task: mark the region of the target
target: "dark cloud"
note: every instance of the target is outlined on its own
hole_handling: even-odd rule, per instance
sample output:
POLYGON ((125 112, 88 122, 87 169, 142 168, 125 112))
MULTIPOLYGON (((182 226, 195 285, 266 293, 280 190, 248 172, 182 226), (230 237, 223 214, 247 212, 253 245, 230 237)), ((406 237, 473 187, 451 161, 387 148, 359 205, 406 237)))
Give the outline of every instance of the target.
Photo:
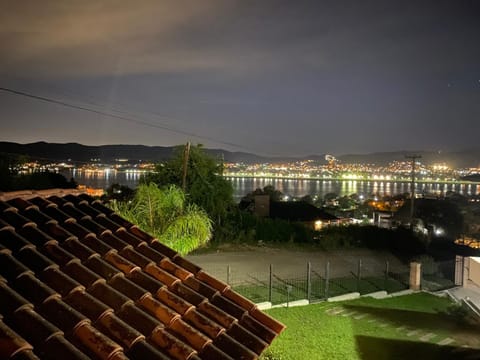
MULTIPOLYGON (((141 119, 227 142, 236 143, 257 152, 272 153, 364 152, 368 151, 431 148, 455 149, 476 144, 480 125, 475 121, 480 113, 480 48, 477 43, 480 35, 480 2, 471 0, 367 1, 317 0, 254 0, 153 1, 93 1, 71 2, 47 1, 4 1, 0 3, 0 76, 2 85, 84 104, 92 101, 105 110, 120 108, 141 119)), ((1 133, 5 140, 30 141, 40 139, 89 143, 140 143, 169 145, 187 140, 184 135, 156 131, 124 122, 113 127, 114 120, 50 106, 0 93, 0 117, 6 121, 1 133), (92 133, 91 127, 100 124, 104 130, 92 133), (90 127, 78 129, 79 120, 90 127), (42 132, 39 121, 49 125, 42 132), (27 134, 29 127, 37 130, 27 134)), ((211 146, 222 146, 218 143, 202 141, 211 146)))

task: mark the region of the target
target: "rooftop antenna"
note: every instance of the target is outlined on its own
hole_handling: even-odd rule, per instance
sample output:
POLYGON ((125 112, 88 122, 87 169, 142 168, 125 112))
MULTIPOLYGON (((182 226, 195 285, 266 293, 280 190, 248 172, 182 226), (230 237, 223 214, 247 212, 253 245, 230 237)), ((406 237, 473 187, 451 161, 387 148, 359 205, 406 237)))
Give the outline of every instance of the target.
POLYGON ((410 155, 406 155, 405 158, 410 160, 411 162, 411 184, 410 188, 411 192, 410 215, 410 227, 413 228, 414 211, 415 191, 415 170, 416 160, 422 157, 418 154, 412 154, 410 155))

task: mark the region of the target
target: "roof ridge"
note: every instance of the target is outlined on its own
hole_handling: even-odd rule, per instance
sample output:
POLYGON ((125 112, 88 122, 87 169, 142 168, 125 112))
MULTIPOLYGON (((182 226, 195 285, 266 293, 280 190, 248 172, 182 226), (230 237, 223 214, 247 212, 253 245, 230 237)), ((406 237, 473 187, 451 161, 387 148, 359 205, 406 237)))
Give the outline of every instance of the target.
POLYGON ((8 201, 15 198, 20 198, 26 200, 30 199, 34 197, 43 197, 58 196, 62 197, 68 195, 73 195, 86 194, 88 193, 86 189, 72 189, 56 188, 51 189, 37 190, 32 189, 28 190, 21 190, 5 192, 0 192, 0 200, 4 201, 8 201))

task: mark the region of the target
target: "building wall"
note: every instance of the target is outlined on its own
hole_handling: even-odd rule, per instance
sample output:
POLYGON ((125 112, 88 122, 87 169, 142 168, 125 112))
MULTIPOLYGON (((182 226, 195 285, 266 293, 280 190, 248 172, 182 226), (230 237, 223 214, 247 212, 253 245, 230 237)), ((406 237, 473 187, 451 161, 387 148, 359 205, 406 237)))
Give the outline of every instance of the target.
POLYGON ((270 214, 270 196, 268 195, 255 195, 254 199, 255 201, 255 207, 254 211, 255 215, 262 217, 268 217, 270 214))
POLYGON ((477 285, 480 286, 480 257, 470 257, 469 260, 469 279, 477 285))

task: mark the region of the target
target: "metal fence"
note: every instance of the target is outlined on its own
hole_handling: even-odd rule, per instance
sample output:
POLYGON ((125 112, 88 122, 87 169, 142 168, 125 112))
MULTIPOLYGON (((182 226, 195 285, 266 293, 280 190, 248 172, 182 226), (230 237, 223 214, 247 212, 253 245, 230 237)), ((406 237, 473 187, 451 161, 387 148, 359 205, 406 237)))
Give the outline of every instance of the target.
POLYGON ((453 260, 440 261, 434 262, 435 261, 422 263, 422 273, 421 286, 422 290, 437 291, 447 289, 455 286, 455 273, 457 262, 454 258, 453 260))
POLYGON ((274 304, 287 303, 297 300, 305 299, 311 302, 321 301, 328 298, 354 292, 365 294, 384 290, 389 293, 403 290, 409 288, 409 267, 405 266, 399 269, 397 265, 396 271, 391 271, 389 261, 385 262, 383 266, 366 266, 360 259, 357 264, 350 269, 341 269, 342 276, 331 276, 338 273, 328 260, 322 268, 315 267, 306 262, 304 271, 286 274, 270 265, 266 265, 265 271, 253 273, 242 273, 230 266, 223 268, 215 267, 205 269, 217 277, 227 282, 233 289, 256 303, 267 302, 274 304))
MULTIPOLYGON (((391 293, 409 289, 410 265, 396 266, 394 270, 390 268, 390 264, 387 260, 383 265, 368 263, 358 260, 357 264, 351 265, 351 269, 335 269, 328 260, 323 267, 313 266, 309 263, 305 264, 304 270, 286 274, 280 267, 275 268, 271 265, 266 265, 264 271, 243 273, 231 266, 221 267, 207 267, 206 270, 216 277, 228 283, 233 289, 256 303, 267 302, 274 304, 288 303, 293 301, 306 299, 310 302, 316 302, 325 300, 329 298, 353 292, 357 292, 362 295, 380 291, 391 293)), ((421 284, 423 290, 436 291, 455 286, 455 260, 437 262, 433 261, 422 263, 422 275, 421 284)))

